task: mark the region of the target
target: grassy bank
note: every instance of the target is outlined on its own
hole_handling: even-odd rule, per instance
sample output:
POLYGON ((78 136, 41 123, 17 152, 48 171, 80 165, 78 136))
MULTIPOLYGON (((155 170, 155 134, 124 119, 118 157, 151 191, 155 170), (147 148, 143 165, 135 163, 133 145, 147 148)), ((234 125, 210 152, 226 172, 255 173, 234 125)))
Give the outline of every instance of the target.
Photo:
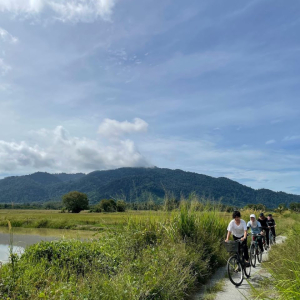
POLYGON ((279 233, 280 231, 287 236, 286 242, 272 247, 272 251, 269 252, 269 260, 265 265, 265 267, 272 276, 261 283, 262 287, 254 290, 253 292, 257 299, 268 299, 293 300, 300 299, 300 220, 300 215, 298 214, 286 212, 279 220, 280 224, 279 233))
POLYGON ((181 210, 173 213, 150 216, 136 216, 128 218, 122 231, 108 231, 101 239, 85 242, 76 240, 49 242, 44 242, 27 248, 24 255, 19 259, 13 256, 11 262, 1 268, 0 277, 0 299, 70 299, 185 299, 195 288, 201 282, 210 275, 217 266, 223 263, 225 254, 220 244, 224 237, 229 218, 215 211, 203 212, 196 212, 182 204, 181 210))

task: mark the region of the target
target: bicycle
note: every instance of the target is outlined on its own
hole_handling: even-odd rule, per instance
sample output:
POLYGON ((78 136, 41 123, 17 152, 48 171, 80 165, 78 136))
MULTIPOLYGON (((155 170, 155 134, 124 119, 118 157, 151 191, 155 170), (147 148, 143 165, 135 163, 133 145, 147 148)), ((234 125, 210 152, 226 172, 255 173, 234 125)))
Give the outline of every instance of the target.
POLYGON ((262 261, 262 252, 258 244, 257 238, 260 237, 264 237, 260 234, 252 234, 252 239, 250 247, 250 261, 252 266, 255 267, 256 265, 256 257, 258 261, 260 264, 262 261))
POLYGON ((266 237, 266 233, 267 235, 265 228, 262 228, 263 233, 262 236, 262 241, 264 250, 266 251, 270 248, 269 247, 267 244, 266 237))
POLYGON ((243 248, 238 245, 242 243, 240 239, 238 240, 225 242, 225 246, 226 250, 230 253, 235 253, 228 259, 227 264, 227 270, 228 276, 231 282, 236 286, 237 286, 241 285, 243 281, 245 275, 248 279, 250 277, 251 269, 251 264, 247 265, 246 264, 243 252, 243 248))
POLYGON ((270 229, 275 226, 269 226, 269 243, 270 247, 274 244, 276 244, 275 237, 273 234, 272 230, 270 229))

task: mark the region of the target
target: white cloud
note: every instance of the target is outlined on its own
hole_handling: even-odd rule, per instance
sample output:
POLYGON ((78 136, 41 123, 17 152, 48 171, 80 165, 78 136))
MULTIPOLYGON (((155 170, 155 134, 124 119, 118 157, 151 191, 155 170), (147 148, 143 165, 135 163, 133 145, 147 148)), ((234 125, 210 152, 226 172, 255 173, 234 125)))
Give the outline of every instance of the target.
POLYGON ((86 22, 93 21, 99 17, 106 21, 110 20, 113 8, 115 4, 116 0, 0 0, 0 11, 9 12, 15 15, 25 15, 28 17, 32 16, 36 16, 46 11, 51 13, 51 16, 55 18, 64 22, 70 21, 75 22, 81 21, 86 22))
POLYGON ((0 58, 0 72, 3 76, 4 75, 9 71, 11 70, 11 66, 7 65, 4 61, 4 60, 0 58))
POLYGON ((17 43, 18 41, 18 39, 10 34, 9 32, 4 29, 0 27, 0 37, 3 41, 7 41, 11 43, 17 43))
POLYGON ((31 133, 34 145, 24 142, 17 143, 13 142, 0 141, 0 172, 17 172, 28 173, 35 170, 46 170, 56 172, 76 172, 83 171, 87 172, 99 169, 111 169, 121 167, 126 167, 149 166, 149 164, 146 160, 137 150, 133 141, 129 140, 117 140, 108 143, 104 140, 101 141, 84 138, 73 137, 61 126, 57 126, 53 131, 44 129, 31 133))
POLYGON ((275 143, 276 141, 272 139, 272 140, 265 141, 267 142, 265 144, 267 145, 275 143))
POLYGON ((285 141, 291 141, 300 139, 300 135, 296 135, 298 136, 287 136, 282 140, 285 141))
POLYGON ((110 138, 114 138, 125 135, 123 134, 127 134, 137 132, 146 132, 148 127, 148 124, 143 120, 139 118, 135 118, 133 123, 131 123, 127 121, 120 122, 116 120, 108 119, 104 119, 104 121, 100 124, 98 132, 101 135, 110 138))
POLYGON ((28 14, 29 13, 39 13, 43 8, 45 0, 0 0, 0 11, 7 11, 11 12, 15 14, 24 13, 28 14))

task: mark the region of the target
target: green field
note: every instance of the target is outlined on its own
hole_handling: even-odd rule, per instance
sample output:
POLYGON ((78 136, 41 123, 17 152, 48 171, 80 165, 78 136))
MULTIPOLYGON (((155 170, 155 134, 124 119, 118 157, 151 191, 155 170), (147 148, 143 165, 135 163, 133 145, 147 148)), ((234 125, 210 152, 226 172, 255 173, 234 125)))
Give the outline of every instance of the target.
MULTIPOLYGON (((27 248, 24 255, 20 258, 15 255, 11 255, 10 262, 0 268, 0 299, 7 299, 135 299, 139 300, 148 299, 186 299, 221 265, 225 263, 228 256, 222 245, 226 232, 227 225, 232 215, 211 209, 197 212, 188 202, 183 201, 179 209, 171 212, 157 211, 131 211, 123 213, 93 213, 83 212, 79 214, 60 213, 56 211, 45 211, 5 210, 0 211, 0 221, 3 226, 7 225, 9 220, 13 226, 26 227, 36 227, 86 229, 96 230, 101 233, 86 241, 75 239, 40 243, 27 248)), ((287 212, 283 216, 274 215, 278 224, 277 232, 286 234, 290 233, 290 228, 299 222, 298 215, 287 212)), ((246 220, 252 211, 242 211, 242 218, 246 220)))
POLYGON ((11 222, 12 227, 37 228, 71 229, 80 230, 103 230, 111 228, 119 228, 127 225, 129 220, 136 218, 140 220, 145 220, 150 218, 154 220, 163 219, 171 213, 160 211, 129 211, 122 213, 89 213, 87 210, 77 214, 67 213, 62 213, 57 210, 4 210, 0 210, 0 226, 4 226, 7 227, 7 219, 11 222))

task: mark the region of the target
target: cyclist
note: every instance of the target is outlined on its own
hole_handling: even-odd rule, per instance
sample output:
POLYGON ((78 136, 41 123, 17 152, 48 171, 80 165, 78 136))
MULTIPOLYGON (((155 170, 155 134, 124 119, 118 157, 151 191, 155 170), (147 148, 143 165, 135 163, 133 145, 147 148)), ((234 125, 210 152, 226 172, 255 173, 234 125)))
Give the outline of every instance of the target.
POLYGON ((234 211, 232 215, 233 220, 229 223, 227 230, 227 236, 225 242, 228 242, 229 239, 231 234, 233 235, 233 239, 236 240, 240 239, 242 242, 241 246, 242 246, 243 251, 246 264, 246 266, 250 266, 249 260, 249 256, 247 244, 247 226, 245 221, 241 219, 241 215, 239 211, 234 211))
MULTIPOLYGON (((260 222, 256 220, 256 218, 255 214, 251 214, 250 216, 250 220, 247 224, 247 229, 251 228, 251 233, 252 235, 257 234, 263 234, 262 228, 260 222)), ((259 246, 261 250, 262 254, 264 252, 262 240, 262 238, 261 236, 257 236, 256 238, 259 246)))
POLYGON ((272 216, 272 214, 269 214, 267 218, 267 225, 270 230, 271 230, 274 237, 274 242, 276 237, 275 229, 275 225, 276 227, 275 221, 272 216))
POLYGON ((264 215, 264 213, 260 213, 260 215, 258 220, 260 223, 263 231, 264 229, 266 233, 266 243, 269 248, 269 229, 267 223, 267 219, 264 215))

